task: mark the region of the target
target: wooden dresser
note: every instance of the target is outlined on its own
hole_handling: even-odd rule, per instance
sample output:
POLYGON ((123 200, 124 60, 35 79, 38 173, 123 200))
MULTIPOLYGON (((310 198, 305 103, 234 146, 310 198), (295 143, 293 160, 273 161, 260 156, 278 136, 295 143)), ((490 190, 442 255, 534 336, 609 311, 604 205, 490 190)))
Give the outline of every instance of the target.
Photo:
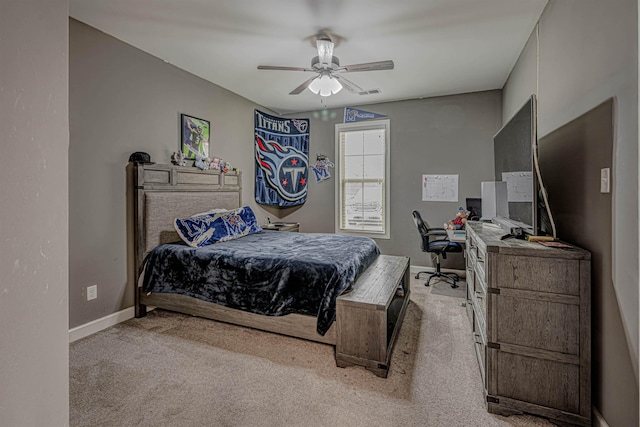
POLYGON ((591 371, 590 252, 578 248, 564 249, 546 247, 538 243, 512 239, 500 240, 504 232, 494 225, 467 221, 466 261, 467 293, 467 313, 471 324, 476 353, 484 388, 488 412, 504 415, 528 413, 550 418, 556 423, 591 426, 591 371))

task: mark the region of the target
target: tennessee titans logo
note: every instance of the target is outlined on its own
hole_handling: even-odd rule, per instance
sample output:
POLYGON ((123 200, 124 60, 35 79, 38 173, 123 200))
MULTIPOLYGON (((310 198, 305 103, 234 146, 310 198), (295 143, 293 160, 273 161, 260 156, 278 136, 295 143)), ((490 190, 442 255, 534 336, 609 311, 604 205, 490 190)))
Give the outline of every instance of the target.
POLYGON ((299 150, 291 146, 283 146, 274 141, 266 141, 256 133, 255 137, 256 151, 256 160, 265 178, 271 187, 275 189, 279 196, 288 201, 296 201, 301 199, 306 196, 307 189, 308 169, 308 164, 306 155, 299 150))
POLYGON ((292 120, 294 125, 300 133, 305 133, 308 127, 308 121, 304 120, 294 119, 292 120))

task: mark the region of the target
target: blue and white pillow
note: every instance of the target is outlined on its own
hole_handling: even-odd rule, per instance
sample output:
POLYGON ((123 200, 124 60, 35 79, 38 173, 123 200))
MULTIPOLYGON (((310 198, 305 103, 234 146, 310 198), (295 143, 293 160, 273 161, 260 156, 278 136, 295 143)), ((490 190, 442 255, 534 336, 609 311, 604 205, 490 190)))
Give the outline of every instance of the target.
POLYGON ((182 240, 188 245, 195 248, 239 238, 262 231, 261 227, 256 219, 255 214, 249 206, 245 206, 234 210, 219 212, 208 212, 185 218, 177 218, 174 222, 175 229, 182 240))

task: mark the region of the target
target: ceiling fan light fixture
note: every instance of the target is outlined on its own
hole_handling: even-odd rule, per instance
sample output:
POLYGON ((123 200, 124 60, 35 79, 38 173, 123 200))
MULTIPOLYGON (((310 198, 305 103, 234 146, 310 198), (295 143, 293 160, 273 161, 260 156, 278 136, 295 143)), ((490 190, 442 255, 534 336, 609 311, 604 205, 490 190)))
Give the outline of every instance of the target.
POLYGON ((312 72, 317 74, 309 78, 299 85, 288 94, 293 95, 298 95, 308 88, 313 93, 325 97, 335 94, 341 91, 343 87, 351 94, 361 94, 365 91, 354 83, 344 77, 342 73, 385 70, 390 70, 394 68, 394 64, 391 60, 354 64, 341 66, 339 59, 333 55, 335 45, 334 43, 335 37, 324 33, 320 33, 313 37, 317 48, 318 55, 311 58, 311 68, 283 66, 258 65, 258 70, 278 70, 312 72))
POLYGON ((329 80, 329 84, 331 85, 330 89, 332 93, 333 94, 337 94, 343 87, 341 83, 336 79, 332 77, 330 77, 329 80))
POLYGON ((323 75, 316 79, 310 84, 308 88, 315 94, 320 94, 320 96, 326 97, 339 92, 342 88, 342 86, 338 80, 334 78, 327 74, 323 74, 323 75))
POLYGON ((318 56, 320 64, 327 67, 331 67, 331 64, 333 56, 333 50, 334 44, 329 40, 322 39, 318 39, 316 42, 318 52, 318 56))

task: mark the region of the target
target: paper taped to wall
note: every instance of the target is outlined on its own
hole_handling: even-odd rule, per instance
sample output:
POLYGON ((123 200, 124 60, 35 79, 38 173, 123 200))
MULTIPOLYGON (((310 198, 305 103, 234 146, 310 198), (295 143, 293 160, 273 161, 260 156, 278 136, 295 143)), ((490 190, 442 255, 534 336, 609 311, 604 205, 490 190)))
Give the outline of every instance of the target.
POLYGON ((458 175, 422 175, 422 201, 437 201, 458 202, 458 175))

